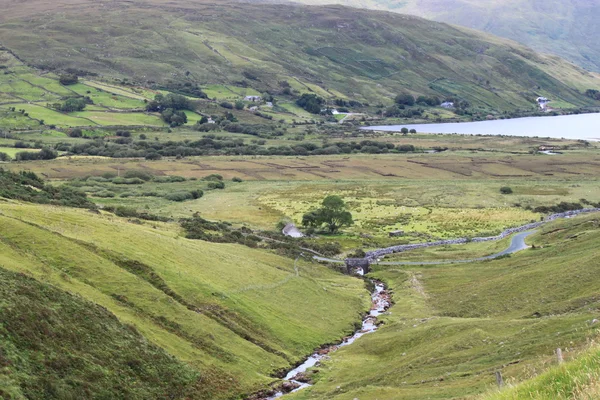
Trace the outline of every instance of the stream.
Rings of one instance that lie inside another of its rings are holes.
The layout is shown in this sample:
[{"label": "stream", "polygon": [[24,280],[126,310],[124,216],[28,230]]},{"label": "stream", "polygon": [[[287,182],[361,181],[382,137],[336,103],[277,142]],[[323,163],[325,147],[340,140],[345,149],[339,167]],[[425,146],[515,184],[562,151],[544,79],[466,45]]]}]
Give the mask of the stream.
[{"label": "stream", "polygon": [[[353,343],[358,339],[366,334],[374,332],[378,329],[377,322],[377,317],[383,313],[390,307],[391,303],[390,297],[383,283],[375,280],[371,280],[375,285],[375,289],[371,295],[372,305],[370,311],[363,320],[361,329],[356,331],[352,336],[347,337],[337,345],[333,345],[315,352],[310,356],[301,364],[288,372],[286,376],[283,378],[284,382],[290,382],[297,387],[290,392],[295,392],[311,386],[309,383],[301,382],[296,379],[308,369],[316,365],[331,352]],[[279,391],[274,396],[266,398],[268,400],[279,398],[285,395],[284,391]]]}]

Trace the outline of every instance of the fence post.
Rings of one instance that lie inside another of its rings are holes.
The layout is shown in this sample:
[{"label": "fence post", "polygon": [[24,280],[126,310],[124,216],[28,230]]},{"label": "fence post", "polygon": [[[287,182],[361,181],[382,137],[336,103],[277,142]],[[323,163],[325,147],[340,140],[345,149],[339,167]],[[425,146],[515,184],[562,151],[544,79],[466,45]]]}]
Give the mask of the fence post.
[{"label": "fence post", "polygon": [[557,348],[556,351],[556,353],[558,364],[562,364],[563,362],[563,357],[561,348]]},{"label": "fence post", "polygon": [[504,382],[503,379],[502,374],[500,371],[496,371],[495,373],[496,377],[496,380],[498,387],[502,388],[504,386]]}]

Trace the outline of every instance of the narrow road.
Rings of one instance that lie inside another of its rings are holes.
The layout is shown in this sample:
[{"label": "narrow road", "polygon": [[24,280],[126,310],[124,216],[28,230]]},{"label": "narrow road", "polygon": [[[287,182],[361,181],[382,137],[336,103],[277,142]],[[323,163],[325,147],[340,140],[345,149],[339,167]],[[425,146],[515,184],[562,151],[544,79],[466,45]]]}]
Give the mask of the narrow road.
[{"label": "narrow road", "polygon": [[[461,260],[451,260],[429,261],[398,262],[376,262],[375,265],[384,265],[388,266],[401,265],[436,265],[443,264],[466,263],[489,260],[517,252],[529,248],[525,242],[526,238],[536,232],[535,230],[516,233],[512,238],[510,246],[506,249],[498,253],[483,257]],[[337,263],[345,263],[343,260],[333,259],[317,256],[312,257],[318,261]]]}]

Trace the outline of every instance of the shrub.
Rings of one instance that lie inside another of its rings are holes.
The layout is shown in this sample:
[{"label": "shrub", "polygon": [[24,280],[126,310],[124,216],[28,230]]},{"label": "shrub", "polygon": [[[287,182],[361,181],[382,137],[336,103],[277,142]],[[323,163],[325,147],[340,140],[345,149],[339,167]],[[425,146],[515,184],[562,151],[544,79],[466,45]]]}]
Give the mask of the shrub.
[{"label": "shrub", "polygon": [[146,154],[145,159],[148,160],[158,160],[162,159],[162,156],[157,152],[150,152]]},{"label": "shrub", "polygon": [[74,129],[69,130],[67,134],[70,137],[78,138],[83,136],[83,134],[82,130],[78,128],[74,128]]},{"label": "shrub", "polygon": [[147,172],[146,171],[136,170],[129,170],[125,172],[124,177],[127,178],[138,178],[144,181],[148,181],[152,180],[153,176]]},{"label": "shrub", "polygon": [[73,85],[78,83],[78,78],[76,75],[72,74],[64,74],[60,76],[59,81],[62,85]]},{"label": "shrub", "polygon": [[118,177],[112,179],[112,183],[114,184],[121,185],[119,184],[131,185],[144,184],[145,182],[144,180],[137,178],[128,178]]},{"label": "shrub", "polygon": [[0,161],[10,161],[11,159],[11,158],[7,153],[1,152],[0,153]]},{"label": "shrub", "polygon": [[500,188],[500,193],[503,194],[512,194],[513,192],[512,188],[505,186]]},{"label": "shrub", "polygon": [[104,190],[105,191],[101,191],[94,194],[94,196],[102,198],[111,198],[115,197],[115,193],[110,191]]},{"label": "shrub", "polygon": [[223,181],[223,176],[218,174],[212,174],[202,178],[202,180],[207,181]]},{"label": "shrub", "polygon": [[241,178],[237,177],[233,177],[232,180],[233,182],[237,182],[238,183],[243,182],[243,180]]},{"label": "shrub", "polygon": [[215,181],[217,182],[209,182],[208,186],[208,189],[213,189],[211,190],[218,189],[224,189],[225,187],[225,186],[224,182],[220,181]]},{"label": "shrub", "polygon": [[190,192],[179,191],[181,192],[176,192],[170,193],[165,196],[166,199],[172,201],[180,202],[192,199],[194,198],[193,194]]}]

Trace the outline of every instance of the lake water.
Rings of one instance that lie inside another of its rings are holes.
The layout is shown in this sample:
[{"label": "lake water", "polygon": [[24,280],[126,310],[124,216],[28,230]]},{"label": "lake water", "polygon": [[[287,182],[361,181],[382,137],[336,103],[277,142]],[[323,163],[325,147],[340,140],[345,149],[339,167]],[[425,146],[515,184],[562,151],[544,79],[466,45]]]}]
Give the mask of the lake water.
[{"label": "lake water", "polygon": [[403,128],[414,129],[419,133],[467,134],[476,135],[498,135],[559,138],[571,139],[600,140],[600,113],[585,114],[562,116],[547,116],[473,122],[405,125],[373,126],[362,129],[394,132],[399,131]]}]

